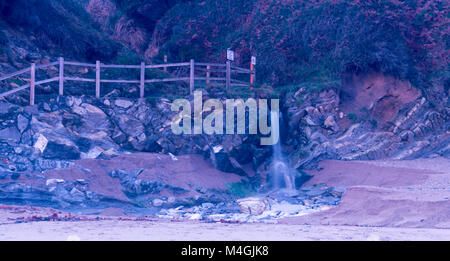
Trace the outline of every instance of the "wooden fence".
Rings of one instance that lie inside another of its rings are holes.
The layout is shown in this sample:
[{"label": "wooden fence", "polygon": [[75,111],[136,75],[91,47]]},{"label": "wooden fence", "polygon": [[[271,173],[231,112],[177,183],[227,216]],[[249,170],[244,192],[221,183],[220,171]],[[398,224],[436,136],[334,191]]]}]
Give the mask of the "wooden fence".
[{"label": "wooden fence", "polygon": [[[145,83],[154,83],[184,81],[189,83],[189,92],[192,96],[195,86],[195,81],[201,81],[205,82],[206,86],[221,85],[226,86],[227,94],[232,86],[244,86],[253,87],[255,83],[255,70],[253,64],[247,69],[232,65],[228,60],[225,64],[215,63],[207,63],[195,62],[192,58],[189,62],[175,63],[153,64],[146,64],[142,62],[140,65],[126,65],[104,64],[97,60],[96,64],[66,61],[61,56],[58,61],[39,65],[32,63],[30,67],[6,75],[0,76],[1,81],[24,74],[30,73],[29,83],[0,94],[0,98],[30,88],[30,105],[34,105],[35,97],[35,86],[42,84],[53,82],[59,82],[59,95],[64,95],[64,82],[68,81],[95,82],[95,94],[98,99],[101,95],[101,83],[118,83],[139,84],[140,94],[140,98],[143,98],[145,93]],[[140,78],[135,80],[111,79],[101,79],[101,68],[140,69]],[[172,67],[189,67],[189,76],[183,77],[175,77],[148,79],[145,78],[145,73],[147,69],[161,69],[165,72]],[[91,68],[95,68],[95,78],[70,77],[64,75],[64,66],[77,66]],[[36,81],[36,70],[59,65],[59,76],[43,80]],[[249,82],[237,80],[232,78],[233,74],[249,74]],[[211,73],[218,74],[224,73],[225,77],[212,77]],[[199,72],[203,75],[199,77]],[[168,61],[165,57],[164,62]]]}]

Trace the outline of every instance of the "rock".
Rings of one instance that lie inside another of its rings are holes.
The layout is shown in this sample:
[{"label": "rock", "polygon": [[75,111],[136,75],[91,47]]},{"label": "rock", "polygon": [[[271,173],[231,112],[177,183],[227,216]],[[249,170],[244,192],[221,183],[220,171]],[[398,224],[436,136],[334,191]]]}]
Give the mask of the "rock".
[{"label": "rock", "polygon": [[25,117],[21,114],[19,114],[17,118],[17,126],[21,134],[22,133],[23,133],[28,126],[29,122],[28,118]]},{"label": "rock", "polygon": [[213,208],[215,205],[211,203],[203,203],[201,206],[204,208],[210,209],[208,208]]},{"label": "rock", "polygon": [[8,114],[11,108],[15,107],[14,105],[6,102],[0,101],[0,115],[3,114]]},{"label": "rock", "polygon": [[201,220],[203,218],[201,214],[197,213],[193,213],[195,214],[191,214],[187,215],[189,220]]},{"label": "rock", "polygon": [[153,206],[158,207],[162,206],[164,202],[163,200],[159,199],[154,199],[152,202]]},{"label": "rock", "polygon": [[130,101],[122,99],[117,99],[114,104],[119,107],[124,108],[128,108],[134,104]]},{"label": "rock", "polygon": [[0,140],[15,142],[17,143],[20,142],[21,136],[19,132],[16,127],[12,126],[13,127],[10,127],[0,130]]},{"label": "rock", "polygon": [[308,115],[304,118],[306,123],[306,124],[310,126],[317,126],[318,124]]},{"label": "rock", "polygon": [[79,150],[78,147],[69,140],[59,139],[61,140],[56,140],[48,141],[47,145],[43,153],[43,157],[49,159],[60,159],[71,160],[80,159],[80,155],[81,155]]},{"label": "rock", "polygon": [[240,175],[247,176],[249,175],[234,157],[229,157],[229,160],[233,169],[232,170],[233,173]]},{"label": "rock", "polygon": [[80,136],[86,137],[95,133],[102,131],[106,133],[111,131],[113,127],[109,118],[105,113],[99,108],[90,104],[84,103],[79,106],[74,106],[72,110],[75,113],[81,116],[81,118],[76,115],[64,115],[65,125],[66,126],[70,125],[72,129],[76,129]]},{"label": "rock", "polygon": [[120,180],[123,192],[129,196],[134,197],[141,195],[153,194],[157,194],[162,191],[163,188],[166,187],[162,182],[156,181],[137,179],[137,176],[144,171],[144,169],[140,169],[136,171],[112,170],[109,175],[113,178],[119,178]]},{"label": "rock", "polygon": [[237,200],[238,205],[239,203],[240,212],[243,213],[247,214],[258,215],[262,214],[265,210],[269,209],[269,205],[267,199],[255,197],[247,197],[249,198],[245,198]]},{"label": "rock", "polygon": [[173,161],[178,161],[178,158],[171,153],[169,151],[169,155]]},{"label": "rock", "polygon": [[80,105],[74,105],[74,107],[72,109],[73,112],[80,115],[93,114],[97,114],[103,116],[101,117],[106,117],[106,114],[99,108],[93,105],[87,103],[83,103]]},{"label": "rock", "polygon": [[121,114],[116,116],[116,120],[120,129],[126,134],[132,137],[137,137],[143,133],[145,129],[142,123],[136,119],[124,114]]},{"label": "rock", "polygon": [[94,159],[98,158],[101,154],[105,152],[101,147],[95,146],[97,147],[95,147],[88,151],[88,153],[83,153],[81,154],[81,158],[87,158]]},{"label": "rock", "polygon": [[334,116],[330,115],[325,119],[324,123],[324,127],[333,131],[338,131],[339,129],[339,128],[335,120]]},{"label": "rock", "polygon": [[42,105],[42,109],[47,112],[50,112],[51,110],[51,108],[49,104],[47,103],[43,103]]},{"label": "rock", "polygon": [[119,145],[127,141],[127,138],[125,134],[116,127],[114,130],[113,135],[112,133],[112,138],[115,142],[119,144]]},{"label": "rock", "polygon": [[34,148],[38,149],[43,153],[46,148],[46,147],[48,143],[48,141],[46,137],[41,134],[40,134],[35,144],[34,143]]},{"label": "rock", "polygon": [[175,203],[176,199],[175,197],[171,196],[169,196],[167,200],[168,203],[171,204]]},{"label": "rock", "polygon": [[71,199],[76,202],[83,202],[85,200],[85,196],[84,193],[75,188],[73,188],[70,192],[71,197],[72,197]]},{"label": "rock", "polygon": [[319,196],[327,192],[327,188],[318,186],[312,186],[310,187],[303,187],[302,190],[305,191],[305,194],[311,197],[314,197]]},{"label": "rock", "polygon": [[70,107],[74,106],[78,106],[82,103],[82,99],[79,97],[71,96],[67,96],[66,99],[66,105]]},{"label": "rock", "polygon": [[213,152],[215,153],[219,153],[223,148],[223,146],[219,145],[213,147]]},{"label": "rock", "polygon": [[55,185],[59,183],[63,183],[65,181],[62,179],[47,179],[46,184],[46,186],[50,186]]},{"label": "rock", "polygon": [[400,134],[400,139],[403,141],[412,141],[414,138],[414,134],[413,132],[409,130],[406,130],[401,133]]},{"label": "rock", "polygon": [[33,139],[31,130],[30,129],[26,130],[26,131],[22,133],[21,142],[23,144],[29,146],[33,145],[32,144]]},{"label": "rock", "polygon": [[290,117],[289,122],[288,124],[290,129],[297,129],[300,121],[301,121],[302,118],[306,116],[306,112],[305,110],[301,110],[299,111],[298,111]]}]

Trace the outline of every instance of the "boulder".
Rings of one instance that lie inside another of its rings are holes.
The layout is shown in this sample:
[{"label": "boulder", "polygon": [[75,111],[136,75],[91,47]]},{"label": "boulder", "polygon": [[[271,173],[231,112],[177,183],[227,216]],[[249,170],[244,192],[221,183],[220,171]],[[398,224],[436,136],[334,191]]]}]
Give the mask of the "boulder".
[{"label": "boulder", "polygon": [[71,160],[80,159],[80,152],[77,146],[70,141],[68,140],[51,140],[53,141],[48,141],[47,145],[44,151],[43,152],[43,157],[49,159],[58,159]]},{"label": "boulder", "polygon": [[0,140],[14,142],[18,143],[19,142],[20,142],[21,135],[20,134],[16,127],[13,126],[0,130]]},{"label": "boulder", "polygon": [[339,129],[338,125],[337,124],[333,115],[330,115],[325,119],[324,123],[324,127],[327,129],[329,129],[333,131],[338,131]]},{"label": "boulder", "polygon": [[20,132],[23,133],[26,129],[28,126],[29,122],[28,118],[27,118],[21,114],[19,114],[17,118],[17,126]]},{"label": "boulder", "polygon": [[81,119],[77,119],[80,117],[69,116],[65,115],[65,120],[69,122],[73,122],[77,129],[81,136],[86,135],[92,132],[97,132],[101,130],[105,131],[109,131],[112,127],[112,125],[108,117],[102,109],[90,104],[84,103],[79,106],[74,106],[72,110],[75,113],[81,116]]},{"label": "boulder", "polygon": [[159,199],[154,199],[152,202],[153,206],[158,207],[162,206],[164,202],[163,200]]},{"label": "boulder", "polygon": [[0,115],[7,114],[9,113],[12,108],[17,107],[17,106],[7,102],[0,101]]},{"label": "boulder", "polygon": [[145,129],[142,123],[138,120],[124,114],[120,114],[115,117],[117,123],[119,127],[123,132],[129,136],[133,137],[137,137],[141,135],[144,131]]},{"label": "boulder", "polygon": [[84,193],[79,190],[75,188],[74,188],[70,191],[71,199],[72,201],[79,202],[83,202],[85,200],[85,196]]},{"label": "boulder", "polygon": [[125,109],[130,107],[134,104],[131,101],[122,99],[118,99],[116,100],[115,100],[114,104],[117,106]]},{"label": "boulder", "polygon": [[270,207],[267,199],[263,198],[255,197],[247,197],[249,198],[244,198],[237,200],[239,207],[241,213],[256,215],[260,215],[261,214],[266,210],[270,209]]}]

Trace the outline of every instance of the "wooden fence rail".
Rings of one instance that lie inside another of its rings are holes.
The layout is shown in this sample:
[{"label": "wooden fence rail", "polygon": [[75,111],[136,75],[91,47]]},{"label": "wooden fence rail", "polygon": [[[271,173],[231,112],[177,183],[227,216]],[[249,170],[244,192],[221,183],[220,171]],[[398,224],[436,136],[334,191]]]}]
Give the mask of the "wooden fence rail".
[{"label": "wooden fence rail", "polygon": [[[221,85],[225,84],[228,93],[231,86],[246,86],[253,87],[255,83],[255,73],[254,64],[251,64],[250,69],[247,69],[232,65],[229,60],[225,64],[196,62],[192,58],[189,62],[175,63],[167,63],[167,58],[165,57],[164,64],[151,64],[147,65],[143,62],[139,65],[126,65],[104,64],[97,60],[95,64],[69,61],[65,61],[61,56],[58,61],[39,65],[32,63],[30,67],[20,70],[16,72],[0,76],[0,81],[6,80],[24,74],[30,74],[29,83],[0,94],[0,98],[4,97],[19,91],[30,88],[30,105],[34,105],[35,99],[35,86],[46,83],[55,82],[59,82],[58,91],[58,95],[64,95],[64,82],[68,81],[95,82],[95,94],[98,99],[101,95],[101,83],[124,83],[139,84],[139,97],[143,99],[145,92],[145,83],[157,83],[181,81],[189,83],[189,93],[192,95],[194,91],[196,81],[204,81],[207,87]],[[140,69],[140,78],[135,80],[113,79],[101,79],[101,68],[136,69]],[[173,67],[187,67],[189,70],[189,76],[185,77],[175,77],[148,79],[145,78],[145,73],[147,69],[157,69],[162,68],[164,72]],[[95,69],[95,78],[70,77],[64,74],[64,66],[75,66],[86,67]],[[36,70],[57,65],[59,68],[59,73],[57,77],[36,81]],[[249,74],[249,82],[231,78],[233,74]],[[215,76],[211,76],[212,73],[217,74],[224,74],[224,77]],[[199,76],[200,72],[203,76]]]}]

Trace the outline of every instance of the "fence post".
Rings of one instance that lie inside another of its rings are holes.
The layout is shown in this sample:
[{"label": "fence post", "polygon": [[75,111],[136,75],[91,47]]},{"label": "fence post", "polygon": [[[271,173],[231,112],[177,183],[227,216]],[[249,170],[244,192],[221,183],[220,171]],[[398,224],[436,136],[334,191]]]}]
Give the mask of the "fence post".
[{"label": "fence post", "polygon": [[[164,63],[167,63],[167,55],[164,55]],[[167,67],[163,67],[164,72],[167,72]]]},{"label": "fence post", "polygon": [[189,83],[190,89],[190,95],[192,95],[194,90],[194,79],[195,81],[194,76],[195,78],[194,73],[195,67],[194,63],[194,59],[191,59],[190,62],[190,85]]},{"label": "fence post", "polygon": [[255,85],[255,73],[256,57],[254,56],[251,57],[250,70],[251,70],[250,77],[250,88],[252,89]]},{"label": "fence post", "polygon": [[228,60],[226,63],[226,91],[228,94],[230,90],[231,80],[231,61]]},{"label": "fence post", "polygon": [[210,83],[210,71],[211,67],[209,64],[206,68],[207,72],[206,70],[206,87],[208,87]]},{"label": "fence post", "polygon": [[63,57],[59,57],[59,95],[62,96],[64,91],[63,92],[64,84],[64,59]]},{"label": "fence post", "polygon": [[35,101],[35,63],[33,63],[31,64],[30,79],[30,105],[34,105]]},{"label": "fence post", "polygon": [[145,80],[145,63],[143,62],[141,62],[140,73],[140,98],[143,98],[144,96]]},{"label": "fence post", "polygon": [[100,98],[100,61],[97,60],[96,63],[96,98]]}]

